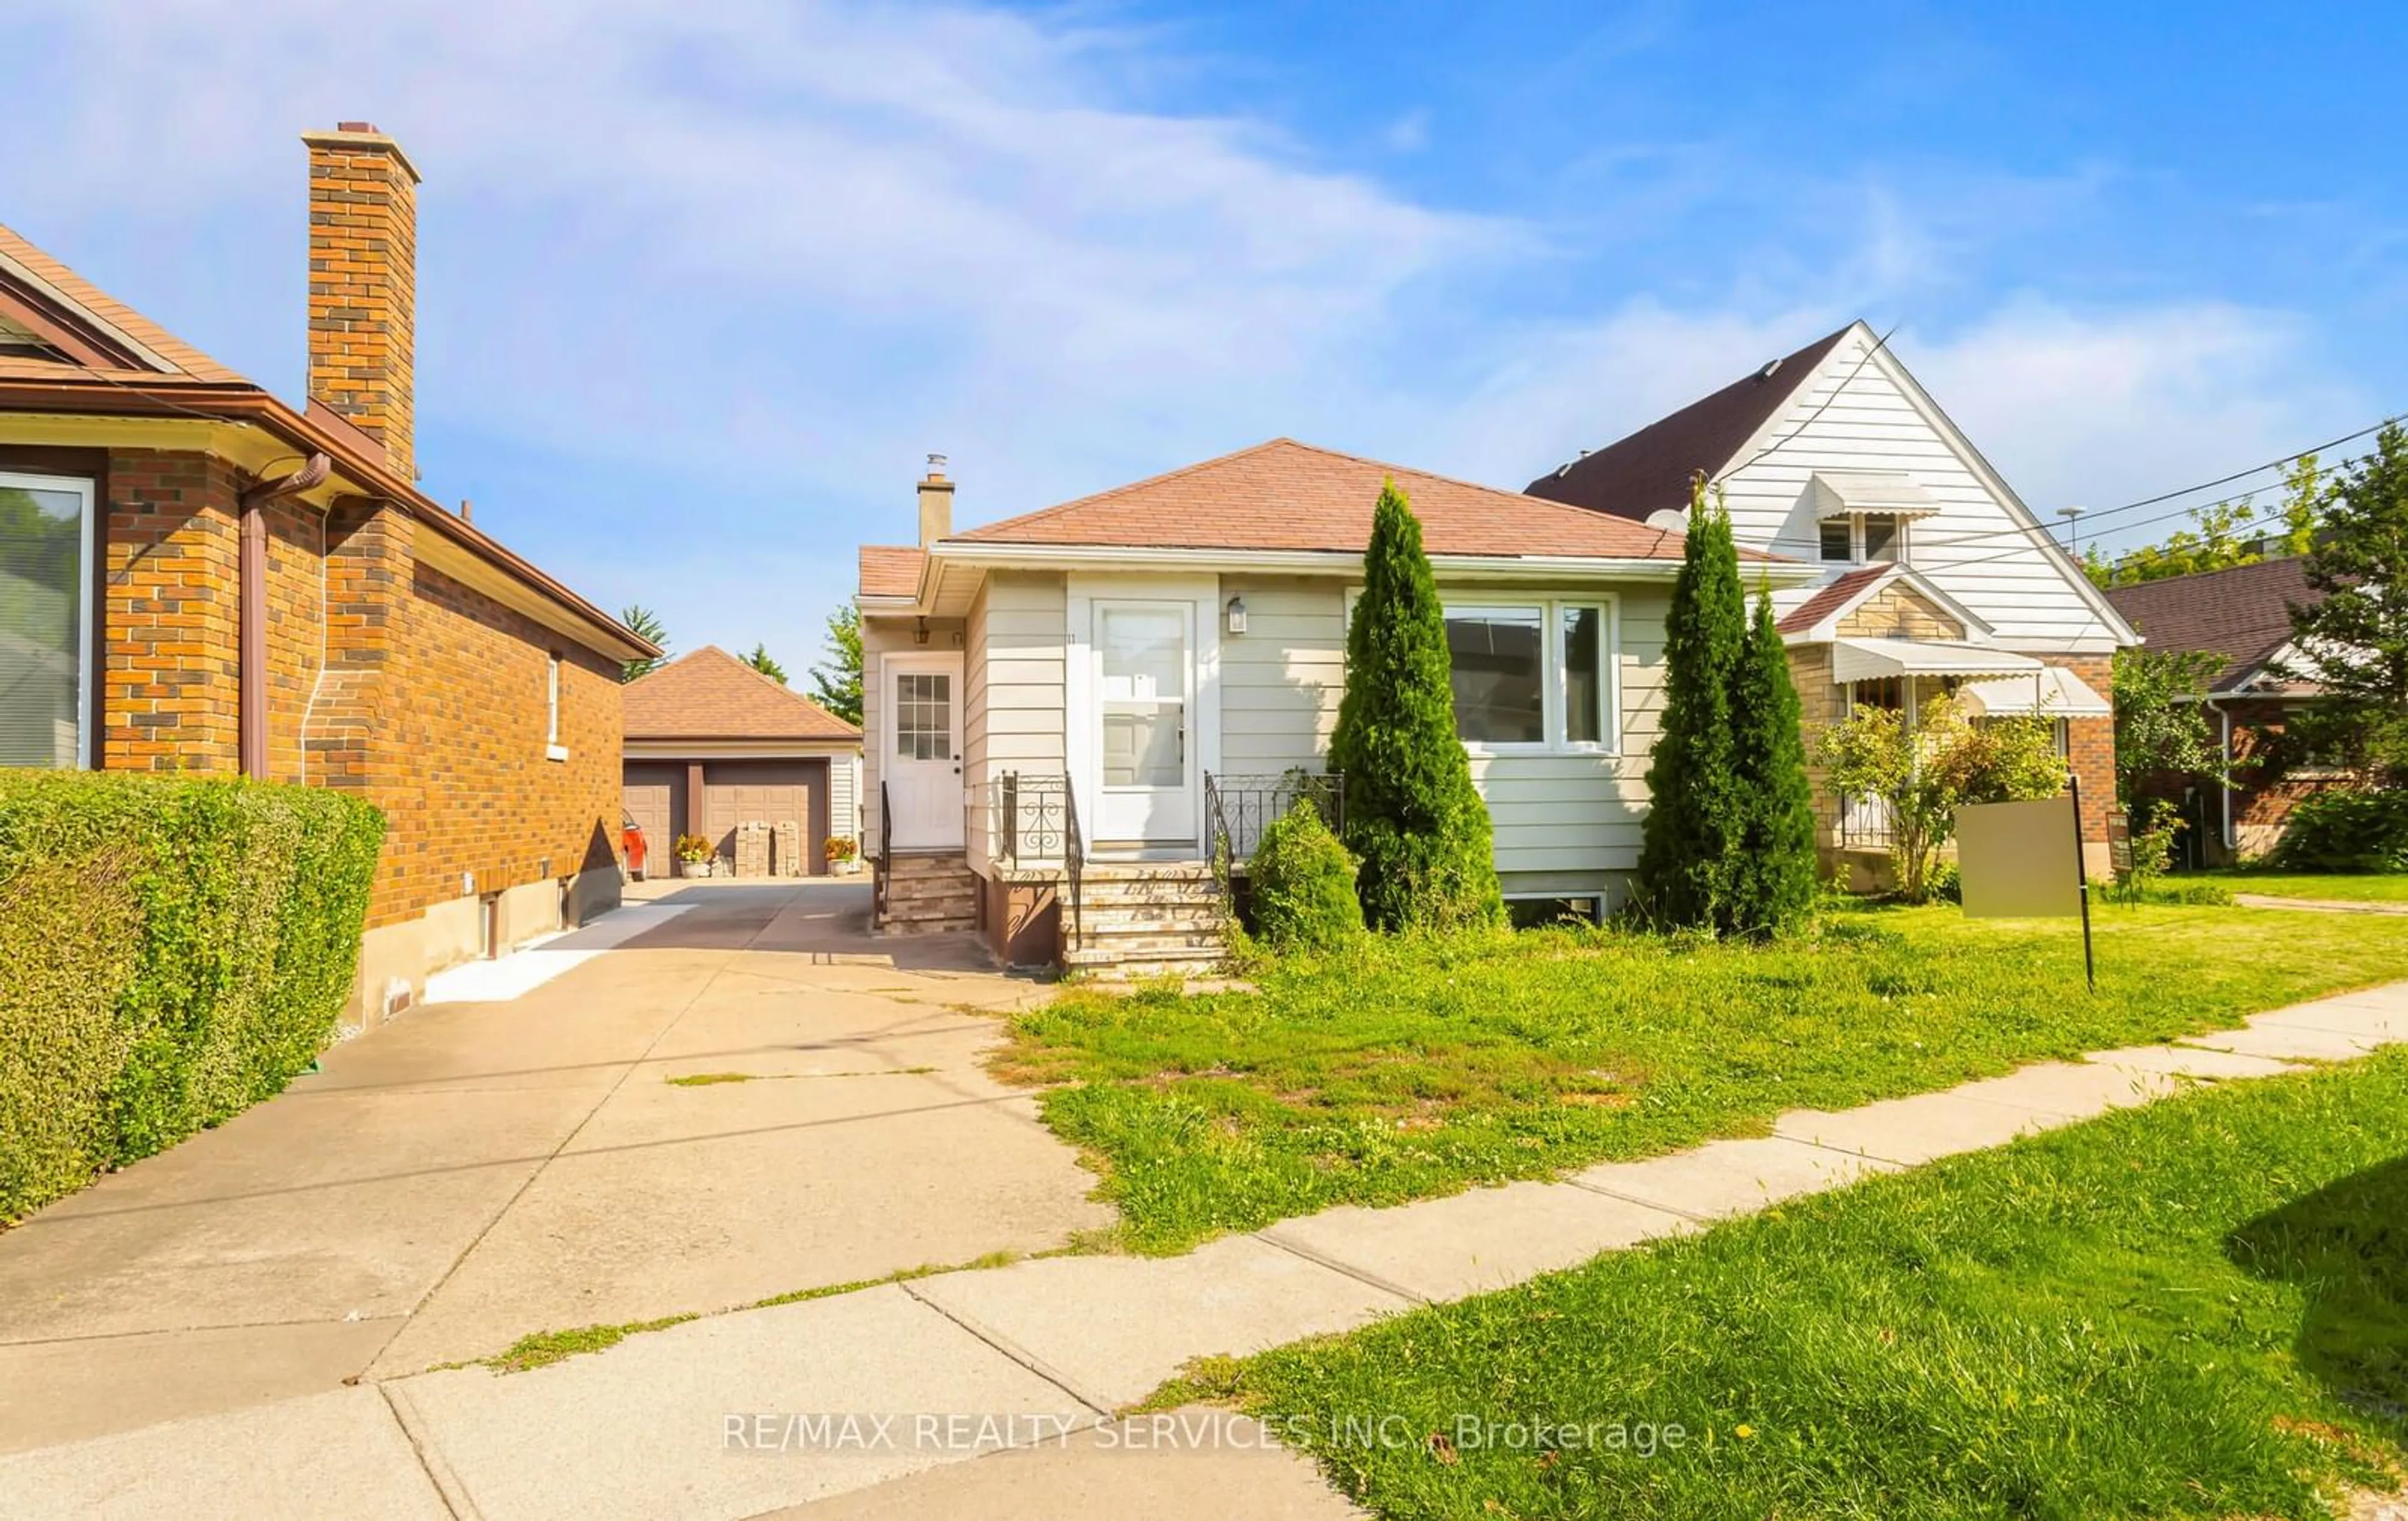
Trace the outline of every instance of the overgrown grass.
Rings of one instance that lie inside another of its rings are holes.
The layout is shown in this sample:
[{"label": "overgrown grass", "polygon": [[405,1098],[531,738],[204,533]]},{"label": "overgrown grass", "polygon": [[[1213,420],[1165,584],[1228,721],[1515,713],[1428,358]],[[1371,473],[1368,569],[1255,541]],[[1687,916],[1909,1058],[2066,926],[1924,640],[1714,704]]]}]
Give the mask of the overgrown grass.
[{"label": "overgrown grass", "polygon": [[1841,1108],[2003,1072],[2026,1062],[2228,1026],[2251,1012],[2408,975],[2408,939],[2392,920],[2225,908],[2108,905],[2096,910],[2100,992],[2084,993],[2079,928],[2070,922],[1967,921],[1955,908],[1835,910],[1813,940],[1760,950],[1578,929],[1375,942],[1340,960],[1291,960],[1266,969],[1258,990],[1182,997],[1158,988],[1122,997],[1080,989],[1014,1019],[997,1068],[1005,1077],[1053,1086],[1040,1100],[1048,1125],[1091,1155],[1135,1251],[1168,1251],[1341,1202],[1380,1204],[1756,1132],[1787,1108]]},{"label": "overgrown grass", "polygon": [[[1878,1518],[2327,1517],[2339,1483],[2391,1493],[2408,1480],[2408,1052],[2347,1067],[2171,1100],[1591,1263],[1504,1293],[1421,1311],[1359,1332],[1214,1366],[1164,1397],[1230,1396],[1316,1456],[1337,1484],[1383,1517]],[[1507,1450],[1466,1439],[1497,1422],[1588,1425],[1601,1445]],[[1656,1456],[1607,1449],[1615,1424],[1652,1431]]]},{"label": "overgrown grass", "polygon": [[2206,877],[2222,882],[2235,891],[2274,897],[2408,903],[2408,873],[2314,874],[2276,872],[2246,868],[2186,875],[2186,880]]}]

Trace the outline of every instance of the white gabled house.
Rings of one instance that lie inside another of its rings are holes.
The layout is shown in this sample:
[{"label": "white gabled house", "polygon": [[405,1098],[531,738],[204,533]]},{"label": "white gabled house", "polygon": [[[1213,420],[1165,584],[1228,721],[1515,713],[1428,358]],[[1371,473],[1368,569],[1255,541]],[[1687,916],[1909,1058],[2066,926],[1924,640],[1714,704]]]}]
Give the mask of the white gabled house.
[{"label": "white gabled house", "polygon": [[[921,482],[918,543],[862,549],[865,852],[874,862],[881,928],[980,930],[997,957],[1017,963],[1182,968],[1218,958],[1217,853],[1242,862],[1266,818],[1322,775],[1345,677],[1344,635],[1378,491],[1391,478],[1411,496],[1447,609],[1457,722],[1495,825],[1496,861],[1508,898],[1537,917],[1611,908],[1637,860],[1663,682],[1663,628],[1693,477],[1702,472],[1726,493],[1749,581],[1772,592],[1812,729],[1865,702],[1913,708],[1945,690],[1985,712],[2040,711],[2057,718],[2084,788],[2089,868],[2105,870],[2114,790],[2108,661],[2137,637],[1890,352],[1857,323],[1513,494],[1281,439],[1073,501],[957,533],[940,457]],[[1870,868],[1885,855],[1878,811],[1821,797],[1828,864]]]},{"label": "white gabled house", "polygon": [[[1699,470],[1723,492],[1741,545],[1819,567],[1813,582],[1773,590],[1810,729],[1843,715],[1854,703],[1914,707],[1942,691],[1958,693],[1975,713],[2040,712],[2057,718],[2084,796],[2086,866],[2103,875],[2115,830],[2110,688],[2113,653],[2141,639],[1892,352],[1860,321],[1838,331],[1629,436],[1531,481],[1530,495],[1641,522],[1678,523]],[[1817,790],[1827,860],[1873,870],[1886,842],[1881,812]]]},{"label": "white gabled house", "polygon": [[[1660,694],[1664,615],[1684,547],[1677,532],[1280,439],[1130,485],[960,533],[951,527],[952,483],[935,466],[921,483],[920,544],[862,550],[867,847],[877,865],[882,927],[981,928],[997,955],[1018,963],[1180,966],[1217,959],[1219,911],[1210,863],[1218,845],[1242,859],[1268,815],[1323,770],[1345,679],[1344,631],[1383,480],[1409,494],[1448,610],[1458,722],[1494,821],[1497,862],[1508,897],[1536,915],[1605,910],[1637,859]],[[1817,567],[1753,554],[1750,567],[1783,586],[1820,578]]]}]

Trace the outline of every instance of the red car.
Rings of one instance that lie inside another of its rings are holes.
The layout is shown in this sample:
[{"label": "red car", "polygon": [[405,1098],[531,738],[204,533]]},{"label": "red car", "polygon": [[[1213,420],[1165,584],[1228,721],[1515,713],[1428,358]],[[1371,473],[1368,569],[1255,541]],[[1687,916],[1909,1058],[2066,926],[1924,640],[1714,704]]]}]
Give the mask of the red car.
[{"label": "red car", "polygon": [[647,842],[640,825],[629,815],[623,814],[622,838],[625,873],[629,880],[638,881],[644,880],[646,873]]}]

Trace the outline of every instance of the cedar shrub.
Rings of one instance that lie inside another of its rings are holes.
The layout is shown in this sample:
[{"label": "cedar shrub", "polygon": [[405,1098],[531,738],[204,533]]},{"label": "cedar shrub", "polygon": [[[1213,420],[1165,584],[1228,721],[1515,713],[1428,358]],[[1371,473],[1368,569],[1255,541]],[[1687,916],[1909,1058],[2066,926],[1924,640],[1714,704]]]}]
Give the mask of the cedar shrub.
[{"label": "cedar shrub", "polygon": [[1367,921],[1377,929],[1448,928],[1498,924],[1504,916],[1487,810],[1474,787],[1454,717],[1451,668],[1444,617],[1419,525],[1403,493],[1388,481],[1378,500],[1364,565],[1364,585],[1348,631],[1348,676],[1330,751],[1330,764],[1344,774],[1344,842],[1359,859],[1358,890]]},{"label": "cedar shrub", "polygon": [[1740,768],[1731,710],[1746,637],[1746,613],[1730,522],[1719,496],[1710,499],[1701,476],[1695,481],[1684,556],[1667,616],[1663,716],[1647,779],[1652,804],[1643,825],[1642,847],[1632,886],[1632,911],[1642,921],[1659,928],[1726,929],[1735,921],[1735,864],[1742,852],[1751,811]]},{"label": "cedar shrub", "polygon": [[1746,807],[1738,853],[1733,861],[1727,928],[1746,935],[1778,935],[1799,928],[1812,914],[1818,877],[1812,791],[1807,773],[1800,705],[1769,594],[1760,592],[1742,648],[1742,663],[1732,696],[1734,762]]}]

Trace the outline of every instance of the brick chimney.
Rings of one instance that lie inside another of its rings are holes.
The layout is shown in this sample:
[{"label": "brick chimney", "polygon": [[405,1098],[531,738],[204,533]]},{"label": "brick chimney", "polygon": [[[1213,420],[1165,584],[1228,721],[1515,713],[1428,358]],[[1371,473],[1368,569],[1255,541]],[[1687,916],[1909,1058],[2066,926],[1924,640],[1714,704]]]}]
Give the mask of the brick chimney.
[{"label": "brick chimney", "polygon": [[946,476],[947,459],[941,452],[927,455],[927,472],[918,484],[920,547],[925,549],[951,534],[953,484]]},{"label": "brick chimney", "polygon": [[397,144],[369,122],[345,122],[333,131],[303,135],[308,152],[308,396],[340,414],[380,443],[392,468],[406,481],[416,481],[413,431],[416,169]]}]

